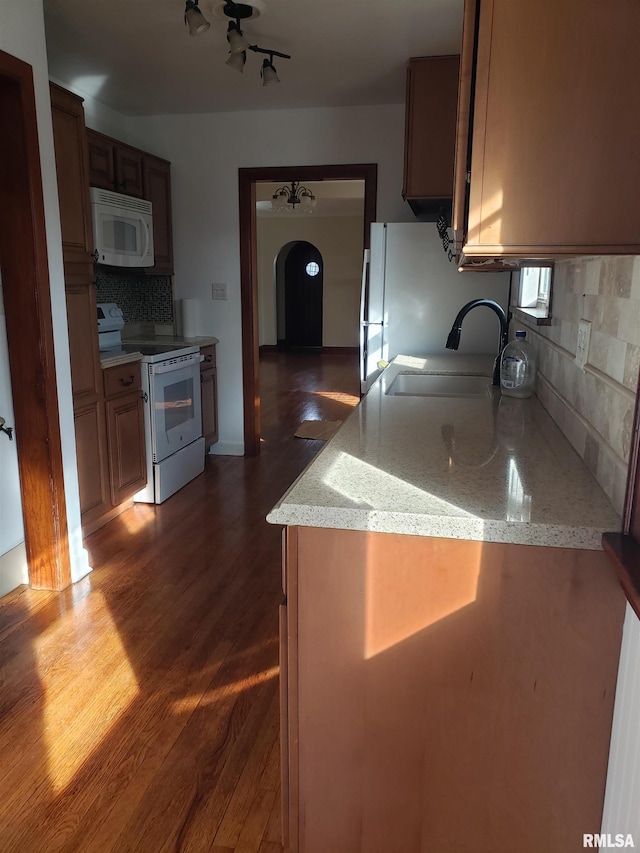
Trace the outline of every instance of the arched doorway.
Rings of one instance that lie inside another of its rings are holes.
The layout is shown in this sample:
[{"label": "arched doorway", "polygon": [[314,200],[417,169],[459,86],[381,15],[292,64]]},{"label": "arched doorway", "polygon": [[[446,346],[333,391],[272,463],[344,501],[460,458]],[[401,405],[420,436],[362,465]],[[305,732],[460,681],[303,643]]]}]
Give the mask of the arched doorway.
[{"label": "arched doorway", "polygon": [[276,261],[276,284],[279,345],[285,348],[320,348],[322,344],[323,318],[323,260],[320,251],[312,244],[306,241],[295,241],[285,245],[281,250]]}]

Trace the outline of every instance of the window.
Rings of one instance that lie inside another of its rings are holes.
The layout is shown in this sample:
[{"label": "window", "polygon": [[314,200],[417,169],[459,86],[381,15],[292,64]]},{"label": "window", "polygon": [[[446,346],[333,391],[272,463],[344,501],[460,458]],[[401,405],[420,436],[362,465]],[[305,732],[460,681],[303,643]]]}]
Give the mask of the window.
[{"label": "window", "polygon": [[307,274],[312,277],[318,275],[320,268],[317,262],[312,261],[306,264],[305,270]]},{"label": "window", "polygon": [[551,304],[553,269],[553,264],[547,264],[542,266],[524,265],[519,271],[519,280],[516,290],[514,302],[512,307],[520,310],[533,320],[540,324],[549,323],[551,315]]}]

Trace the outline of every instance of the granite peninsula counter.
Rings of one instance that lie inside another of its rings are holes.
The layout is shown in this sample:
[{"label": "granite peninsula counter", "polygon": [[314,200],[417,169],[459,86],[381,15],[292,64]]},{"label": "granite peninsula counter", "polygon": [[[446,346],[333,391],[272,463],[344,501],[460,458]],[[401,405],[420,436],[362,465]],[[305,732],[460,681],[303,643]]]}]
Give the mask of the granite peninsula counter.
[{"label": "granite peninsula counter", "polygon": [[266,517],[273,524],[407,534],[479,541],[600,550],[602,532],[619,529],[620,519],[580,457],[535,397],[525,401],[501,396],[498,389],[482,398],[395,396],[386,393],[398,373],[424,372],[486,375],[489,385],[493,362],[492,357],[455,355],[429,358],[396,357],[329,443],[325,446]]}]

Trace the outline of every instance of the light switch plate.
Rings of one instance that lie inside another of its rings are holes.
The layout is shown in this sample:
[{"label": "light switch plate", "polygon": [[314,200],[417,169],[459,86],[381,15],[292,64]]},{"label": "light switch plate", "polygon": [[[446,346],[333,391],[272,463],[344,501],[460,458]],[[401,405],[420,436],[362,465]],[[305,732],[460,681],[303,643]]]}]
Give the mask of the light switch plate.
[{"label": "light switch plate", "polygon": [[575,360],[579,367],[584,368],[588,360],[588,356],[591,328],[591,322],[582,319],[579,323],[576,353]]},{"label": "light switch plate", "polygon": [[212,300],[227,300],[227,287],[226,283],[212,283],[211,287],[212,289]]}]

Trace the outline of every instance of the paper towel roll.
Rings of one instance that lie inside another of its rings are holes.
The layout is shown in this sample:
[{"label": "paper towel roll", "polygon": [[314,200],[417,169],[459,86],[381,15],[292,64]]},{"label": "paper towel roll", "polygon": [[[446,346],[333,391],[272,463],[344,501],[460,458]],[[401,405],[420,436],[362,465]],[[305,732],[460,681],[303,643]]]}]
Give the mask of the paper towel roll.
[{"label": "paper towel roll", "polygon": [[191,298],[181,299],[182,321],[182,335],[187,338],[192,338],[197,336],[198,314],[198,303],[196,299]]}]

